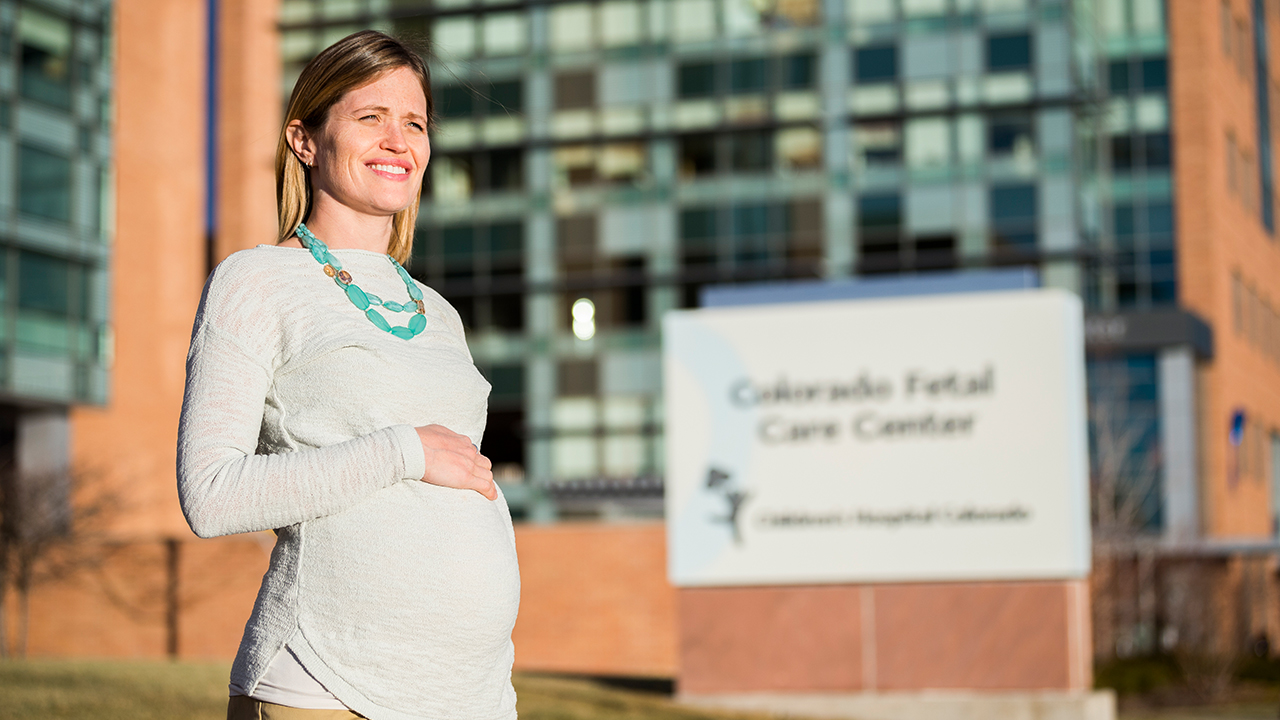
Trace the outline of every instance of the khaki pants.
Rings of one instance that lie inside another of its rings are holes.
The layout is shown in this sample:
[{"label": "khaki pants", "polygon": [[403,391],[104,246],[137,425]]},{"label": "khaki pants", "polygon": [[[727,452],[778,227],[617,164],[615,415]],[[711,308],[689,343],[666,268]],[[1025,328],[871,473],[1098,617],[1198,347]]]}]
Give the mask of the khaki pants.
[{"label": "khaki pants", "polygon": [[231,696],[229,699],[227,720],[351,720],[365,717],[349,710],[315,709],[300,709],[258,701],[246,696]]}]

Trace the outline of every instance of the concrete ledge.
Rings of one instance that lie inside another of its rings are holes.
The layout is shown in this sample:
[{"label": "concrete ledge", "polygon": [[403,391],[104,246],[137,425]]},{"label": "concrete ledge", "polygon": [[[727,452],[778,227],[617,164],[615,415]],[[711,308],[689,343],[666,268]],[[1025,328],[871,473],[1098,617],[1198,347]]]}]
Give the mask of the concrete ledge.
[{"label": "concrete ledge", "polygon": [[1116,720],[1116,701],[1112,691],[1076,692],[1048,691],[975,692],[971,691],[923,691],[887,693],[748,693],[713,695],[680,695],[677,700],[690,705],[726,709],[775,713],[780,715],[857,720]]}]

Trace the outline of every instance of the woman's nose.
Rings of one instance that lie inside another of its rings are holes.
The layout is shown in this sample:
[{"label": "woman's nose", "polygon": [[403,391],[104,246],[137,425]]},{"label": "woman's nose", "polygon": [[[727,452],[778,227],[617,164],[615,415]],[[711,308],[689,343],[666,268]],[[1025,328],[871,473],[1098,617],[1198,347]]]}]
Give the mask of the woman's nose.
[{"label": "woman's nose", "polygon": [[407,151],[408,147],[404,135],[403,130],[397,125],[393,124],[389,124],[385,133],[382,144],[382,148],[390,151],[401,152]]}]

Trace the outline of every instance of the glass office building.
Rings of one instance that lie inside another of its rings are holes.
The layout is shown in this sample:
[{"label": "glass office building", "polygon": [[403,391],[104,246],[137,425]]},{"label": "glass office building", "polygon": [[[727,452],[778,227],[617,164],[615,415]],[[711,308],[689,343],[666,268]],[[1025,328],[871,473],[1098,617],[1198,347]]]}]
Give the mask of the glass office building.
[{"label": "glass office building", "polygon": [[[33,462],[66,466],[66,410],[73,405],[106,403],[111,346],[108,316],[109,219],[111,91],[111,4],[106,0],[5,0],[0,3],[0,343],[0,392],[5,397],[0,415],[1,445],[8,454],[29,441],[45,448]],[[28,433],[24,428],[29,420],[41,430]],[[20,449],[16,461],[20,468],[27,464]]]},{"label": "glass office building", "polygon": [[[699,288],[711,284],[950,271],[1001,266],[1034,266],[1044,284],[1078,292],[1091,314],[1090,336],[1106,345],[1108,321],[1178,313],[1165,15],[1162,0],[560,0],[533,3],[492,0],[284,0],[281,19],[286,95],[305,62],[326,44],[366,26],[432,42],[434,94],[440,111],[412,271],[455,303],[468,327],[473,353],[495,387],[485,450],[500,465],[500,476],[550,491],[564,512],[657,512],[663,453],[659,324],[665,310],[697,305]],[[1124,407],[1121,423],[1140,426],[1132,445],[1119,451],[1138,468],[1162,443],[1160,384],[1175,368],[1159,349],[1120,345],[1090,360],[1092,400]],[[1136,489],[1139,525],[1163,527],[1159,469]]]}]

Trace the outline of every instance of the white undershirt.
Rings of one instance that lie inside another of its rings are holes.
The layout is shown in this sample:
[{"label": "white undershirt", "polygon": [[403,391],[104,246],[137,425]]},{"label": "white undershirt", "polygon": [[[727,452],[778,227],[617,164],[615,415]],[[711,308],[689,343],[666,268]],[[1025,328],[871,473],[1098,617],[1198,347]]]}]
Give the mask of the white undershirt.
[{"label": "white undershirt", "polygon": [[[324,709],[345,710],[349,709],[313,677],[286,646],[280,650],[272,660],[261,679],[256,690],[250,697],[259,701],[300,709]],[[233,682],[229,687],[231,696],[248,694]]]}]

